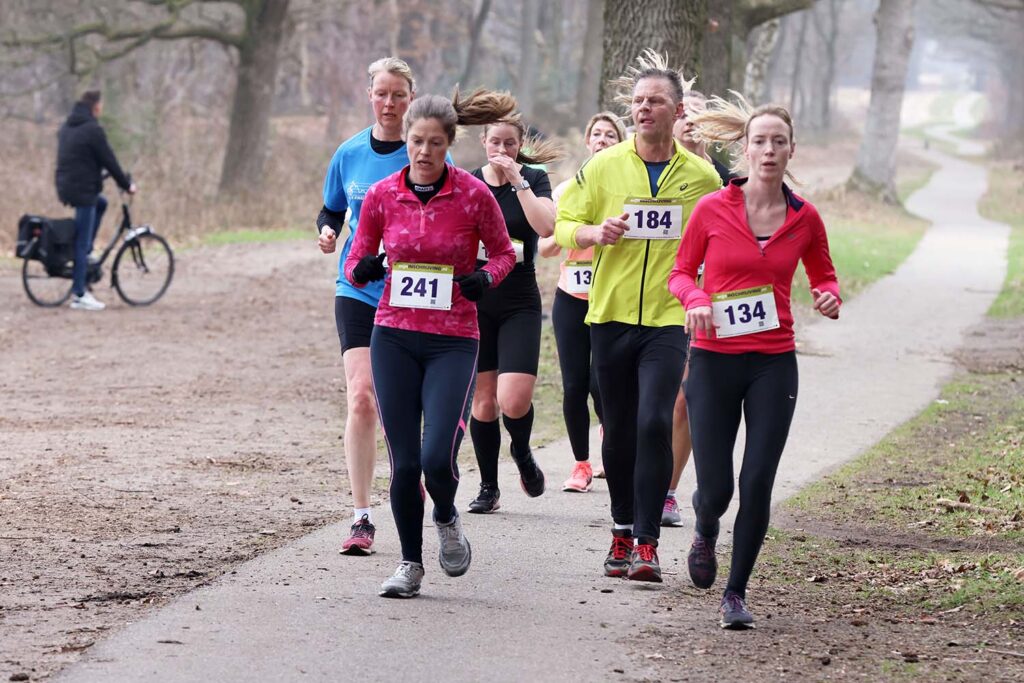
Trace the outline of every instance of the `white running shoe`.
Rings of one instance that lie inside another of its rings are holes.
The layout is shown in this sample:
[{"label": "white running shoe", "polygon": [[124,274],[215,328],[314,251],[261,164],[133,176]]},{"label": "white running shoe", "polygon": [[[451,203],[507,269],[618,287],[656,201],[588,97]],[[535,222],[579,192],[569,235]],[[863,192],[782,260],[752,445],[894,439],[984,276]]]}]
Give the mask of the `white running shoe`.
[{"label": "white running shoe", "polygon": [[99,301],[93,296],[91,292],[87,291],[81,296],[72,295],[70,306],[71,309],[93,311],[100,311],[105,309],[105,304]]},{"label": "white running shoe", "polygon": [[422,579],[424,575],[424,569],[421,563],[406,561],[402,561],[393,575],[382,583],[378,596],[393,598],[411,598],[417,596],[420,590]]},{"label": "white running shoe", "polygon": [[456,511],[455,516],[451,521],[445,524],[439,523],[435,520],[440,543],[439,556],[439,561],[442,568],[449,576],[455,577],[463,575],[468,571],[471,561],[471,546],[463,531],[460,514]]}]

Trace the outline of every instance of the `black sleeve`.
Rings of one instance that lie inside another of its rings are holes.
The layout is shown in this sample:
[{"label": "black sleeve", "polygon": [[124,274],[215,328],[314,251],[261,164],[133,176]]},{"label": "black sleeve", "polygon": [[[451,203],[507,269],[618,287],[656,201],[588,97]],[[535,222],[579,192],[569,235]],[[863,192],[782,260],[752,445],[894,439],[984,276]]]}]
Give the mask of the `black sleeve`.
[{"label": "black sleeve", "polygon": [[524,166],[524,171],[528,171],[523,175],[530,184],[530,185],[536,197],[552,198],[552,190],[548,174],[542,170],[526,166]]},{"label": "black sleeve", "polygon": [[110,146],[104,131],[101,127],[97,126],[95,138],[95,150],[99,158],[101,167],[108,171],[119,187],[126,191],[130,188],[131,182],[120,166],[116,157]]},{"label": "black sleeve", "polygon": [[320,211],[316,222],[318,233],[321,232],[324,226],[328,226],[332,228],[336,235],[340,235],[344,221],[344,213],[333,212],[324,205]]}]

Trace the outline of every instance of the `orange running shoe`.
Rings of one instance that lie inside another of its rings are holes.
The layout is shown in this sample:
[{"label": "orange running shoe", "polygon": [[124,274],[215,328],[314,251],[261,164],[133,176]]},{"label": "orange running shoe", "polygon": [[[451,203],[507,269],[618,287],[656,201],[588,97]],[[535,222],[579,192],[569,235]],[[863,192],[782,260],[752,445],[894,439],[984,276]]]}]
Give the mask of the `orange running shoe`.
[{"label": "orange running shoe", "polygon": [[570,492],[586,492],[591,489],[593,478],[593,473],[591,465],[588,461],[580,461],[576,463],[570,476],[563,484],[563,491]]}]

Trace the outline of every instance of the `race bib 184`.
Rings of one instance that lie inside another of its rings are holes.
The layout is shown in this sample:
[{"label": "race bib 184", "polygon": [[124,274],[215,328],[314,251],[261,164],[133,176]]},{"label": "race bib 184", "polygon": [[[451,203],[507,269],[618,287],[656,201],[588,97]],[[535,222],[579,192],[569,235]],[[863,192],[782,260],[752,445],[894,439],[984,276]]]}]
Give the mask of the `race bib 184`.
[{"label": "race bib 184", "polygon": [[453,267],[449,265],[405,263],[394,263],[392,266],[389,303],[393,306],[399,307],[444,310],[450,310],[452,302],[453,274]]},{"label": "race bib 184", "polygon": [[588,294],[590,290],[593,274],[593,262],[589,260],[584,261],[570,260],[565,261],[566,285],[566,292],[572,294]]},{"label": "race bib 184", "polygon": [[627,220],[629,227],[623,237],[633,239],[678,239],[681,235],[684,219],[684,207],[681,199],[663,198],[628,198],[623,207],[623,212],[629,214]]},{"label": "race bib 184", "polygon": [[725,338],[750,334],[776,329],[780,326],[772,284],[735,291],[711,294],[713,319],[717,338]]}]

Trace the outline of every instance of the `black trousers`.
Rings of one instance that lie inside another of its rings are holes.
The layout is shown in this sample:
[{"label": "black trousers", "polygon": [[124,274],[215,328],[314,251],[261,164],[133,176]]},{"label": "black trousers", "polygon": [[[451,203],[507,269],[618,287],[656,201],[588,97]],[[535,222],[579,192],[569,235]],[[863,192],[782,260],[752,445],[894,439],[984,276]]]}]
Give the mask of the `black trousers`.
[{"label": "black trousers", "polygon": [[793,416],[798,392],[798,372],[795,352],[776,354],[745,353],[727,354],[692,348],[689,375],[685,386],[697,482],[693,500],[697,532],[705,536],[718,536],[719,520],[730,504],[734,489],[733,450],[742,414],[746,427],[746,443],[739,477],[740,505],[734,526],[733,553],[727,589],[743,595],[769,525],[772,489]]},{"label": "black trousers", "polygon": [[597,376],[602,406],[604,433],[602,456],[610,494],[612,518],[616,524],[633,524],[633,536],[640,540],[656,541],[660,534],[660,518],[672,471],[672,415],[685,364],[685,331],[682,326],[648,327],[613,322],[591,325],[593,366]]}]

